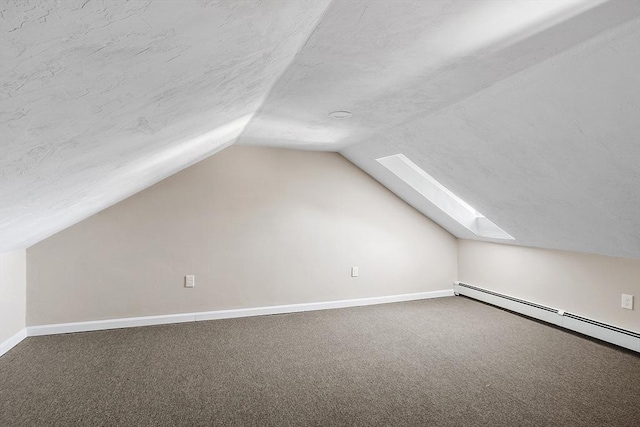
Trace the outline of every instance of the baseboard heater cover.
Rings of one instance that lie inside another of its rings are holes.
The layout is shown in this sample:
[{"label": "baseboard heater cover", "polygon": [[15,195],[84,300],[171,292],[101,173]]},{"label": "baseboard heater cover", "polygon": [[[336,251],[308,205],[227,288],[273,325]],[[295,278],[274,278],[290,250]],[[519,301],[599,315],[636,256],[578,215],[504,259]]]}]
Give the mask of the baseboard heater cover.
[{"label": "baseboard heater cover", "polygon": [[492,291],[462,282],[454,282],[454,295],[462,295],[500,307],[577,332],[635,351],[640,353],[640,333],[635,332],[600,322],[558,309]]}]

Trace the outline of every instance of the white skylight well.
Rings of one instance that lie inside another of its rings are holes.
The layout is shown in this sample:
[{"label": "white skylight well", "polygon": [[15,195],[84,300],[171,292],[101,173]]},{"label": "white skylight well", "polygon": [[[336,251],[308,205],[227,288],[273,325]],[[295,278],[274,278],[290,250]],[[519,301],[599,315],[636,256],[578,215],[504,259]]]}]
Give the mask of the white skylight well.
[{"label": "white skylight well", "polygon": [[377,159],[377,161],[452,218],[479,237],[510,240],[514,240],[514,238],[469,205],[437,181],[418,166],[401,153]]}]

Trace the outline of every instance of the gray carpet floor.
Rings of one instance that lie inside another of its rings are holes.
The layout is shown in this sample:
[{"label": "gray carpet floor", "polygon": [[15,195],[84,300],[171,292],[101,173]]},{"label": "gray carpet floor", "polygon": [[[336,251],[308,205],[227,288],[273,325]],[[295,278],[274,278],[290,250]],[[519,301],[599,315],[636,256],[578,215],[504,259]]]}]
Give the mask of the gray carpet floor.
[{"label": "gray carpet floor", "polygon": [[556,328],[462,297],[449,298],[314,312],[28,338],[0,358],[0,425],[5,426],[184,426],[235,425],[258,426],[278,425],[455,426],[640,426],[640,358],[637,354]]}]

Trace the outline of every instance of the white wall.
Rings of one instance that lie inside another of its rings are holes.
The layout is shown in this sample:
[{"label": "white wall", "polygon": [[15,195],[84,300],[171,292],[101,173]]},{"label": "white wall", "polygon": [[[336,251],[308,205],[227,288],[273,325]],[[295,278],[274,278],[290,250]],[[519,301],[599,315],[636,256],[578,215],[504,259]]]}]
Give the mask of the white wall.
[{"label": "white wall", "polygon": [[26,254],[25,250],[17,250],[0,254],[0,343],[5,341],[22,331],[25,327],[26,293]]},{"label": "white wall", "polygon": [[[466,240],[458,240],[458,280],[498,292],[546,305],[606,323],[634,331],[640,332],[640,259],[619,258],[563,251],[523,247]],[[621,309],[621,293],[635,295],[634,311]]]},{"label": "white wall", "polygon": [[[251,147],[231,147],[80,223],[29,248],[27,325],[35,325],[311,302],[316,302],[451,289],[457,270],[457,242],[454,237],[409,206],[338,154]],[[185,274],[196,274],[196,288],[184,289],[183,283]],[[360,278],[350,278],[350,266],[359,266]]]}]

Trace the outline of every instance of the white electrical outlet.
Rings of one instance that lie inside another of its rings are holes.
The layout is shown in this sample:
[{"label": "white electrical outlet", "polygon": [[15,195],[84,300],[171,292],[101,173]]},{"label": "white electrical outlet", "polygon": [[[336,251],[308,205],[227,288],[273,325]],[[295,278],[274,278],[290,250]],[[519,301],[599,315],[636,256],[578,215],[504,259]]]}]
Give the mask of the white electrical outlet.
[{"label": "white electrical outlet", "polygon": [[185,287],[187,288],[191,288],[195,287],[195,275],[186,275],[185,278]]},{"label": "white electrical outlet", "polygon": [[633,295],[622,294],[622,303],[621,305],[623,309],[633,310],[633,299],[634,299]]},{"label": "white electrical outlet", "polygon": [[351,266],[351,277],[358,277],[359,271],[357,266],[353,266],[352,268]]}]

